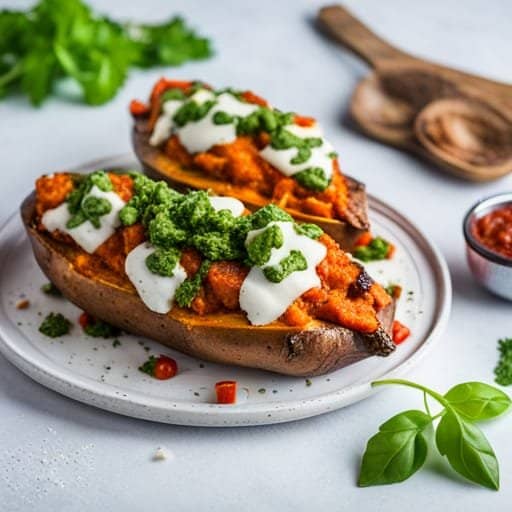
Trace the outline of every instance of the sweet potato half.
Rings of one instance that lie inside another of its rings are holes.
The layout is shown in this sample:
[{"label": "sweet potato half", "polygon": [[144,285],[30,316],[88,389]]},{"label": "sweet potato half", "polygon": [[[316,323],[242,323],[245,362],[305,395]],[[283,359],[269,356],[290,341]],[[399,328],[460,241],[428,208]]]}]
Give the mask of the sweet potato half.
[{"label": "sweet potato half", "polygon": [[279,322],[264,326],[251,326],[243,314],[226,313],[201,316],[176,306],[167,314],[158,314],[149,310],[138,297],[130,282],[107,270],[94,278],[87,277],[77,271],[72,262],[77,250],[74,246],[57,241],[49,235],[36,229],[35,222],[35,192],[26,198],[21,207],[21,215],[37,261],[44,273],[61,291],[66,298],[92,315],[119,327],[124,330],[153,339],[182,352],[198,358],[214,362],[262,369],[293,376],[313,376],[327,373],[373,355],[386,356],[396,348],[388,335],[393,321],[395,305],[391,303],[379,313],[381,327],[374,333],[365,335],[327,322],[317,322],[306,330],[291,327]]},{"label": "sweet potato half", "polygon": [[[208,175],[200,170],[185,168],[176,161],[167,156],[161,148],[150,145],[149,140],[151,134],[146,117],[135,117],[132,135],[133,147],[137,157],[144,167],[146,174],[155,179],[163,179],[170,183],[172,187],[178,190],[196,189],[201,190],[211,190],[217,195],[234,197],[242,201],[249,210],[255,210],[267,204],[270,200],[257,192],[246,187],[238,186]],[[349,251],[353,250],[359,237],[369,229],[366,192],[363,184],[350,177],[346,176],[349,195],[346,214],[347,220],[340,220],[305,214],[297,210],[283,208],[298,221],[316,224],[339,243],[343,249]]]}]

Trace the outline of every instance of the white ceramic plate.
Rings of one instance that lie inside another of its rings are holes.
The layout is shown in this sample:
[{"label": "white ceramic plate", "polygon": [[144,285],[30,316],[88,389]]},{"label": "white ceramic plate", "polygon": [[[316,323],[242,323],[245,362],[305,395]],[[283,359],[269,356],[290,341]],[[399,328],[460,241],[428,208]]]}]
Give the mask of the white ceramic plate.
[{"label": "white ceramic plate", "polygon": [[[40,292],[40,286],[47,281],[35,262],[18,213],[13,214],[0,231],[0,350],[6,358],[37,382],[69,397],[106,410],[134,417],[173,424],[207,426],[237,426],[278,423],[309,417],[337,409],[364,398],[373,392],[370,383],[374,380],[402,375],[415,366],[439,338],[448,318],[451,302],[451,287],[447,266],[436,248],[404,217],[381,201],[369,197],[372,232],[392,241],[398,248],[394,259],[368,265],[368,272],[382,284],[396,283],[404,286],[396,317],[411,328],[412,336],[387,358],[373,357],[325,376],[307,379],[285,377],[261,371],[219,365],[201,361],[176,352],[149,340],[129,335],[119,337],[121,346],[113,346],[113,341],[85,336],[76,322],[81,311],[64,299],[50,297]],[[180,371],[176,377],[167,381],[157,381],[137,370],[150,354],[168,354],[177,360]],[[41,321],[51,311],[60,312],[75,322],[70,334],[56,339],[46,337],[37,331]],[[215,382],[227,379],[239,382],[239,399],[236,405],[218,405],[214,403],[213,390]],[[80,171],[111,167],[139,167],[130,157],[124,156],[95,162],[81,167]],[[28,309],[18,310],[15,305],[22,297],[31,301]]]}]

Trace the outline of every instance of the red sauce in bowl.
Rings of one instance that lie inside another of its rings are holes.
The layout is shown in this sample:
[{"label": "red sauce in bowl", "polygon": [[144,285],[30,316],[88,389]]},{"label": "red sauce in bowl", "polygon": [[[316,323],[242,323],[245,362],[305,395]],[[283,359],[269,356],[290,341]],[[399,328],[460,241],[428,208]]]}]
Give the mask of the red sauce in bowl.
[{"label": "red sauce in bowl", "polygon": [[512,258],[512,205],[507,205],[491,212],[476,220],[473,224],[472,229],[472,233],[475,239],[481,244],[492,251],[508,258]]}]

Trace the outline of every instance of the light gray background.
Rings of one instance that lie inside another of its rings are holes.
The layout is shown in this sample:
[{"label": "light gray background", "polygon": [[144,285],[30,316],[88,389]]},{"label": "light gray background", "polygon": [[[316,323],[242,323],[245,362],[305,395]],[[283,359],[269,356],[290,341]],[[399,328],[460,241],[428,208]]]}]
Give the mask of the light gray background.
[{"label": "light gray background", "polygon": [[[355,484],[360,457],[367,439],[383,420],[402,409],[420,406],[421,396],[404,389],[391,389],[349,408],[309,420],[277,426],[226,430],[173,427],[120,417],[72,401],[38,386],[0,357],[0,507],[2,511],[149,510],[153,511],[328,510],[394,511],[398,509],[433,510],[510,510],[512,499],[512,417],[483,426],[500,459],[502,490],[498,493],[472,486],[445,470],[446,464],[434,456],[419,475],[400,485],[360,489]],[[139,1],[92,2],[99,10],[124,19],[158,20],[174,12],[181,12],[215,42],[216,58],[167,71],[133,72],[117,98],[106,106],[93,108],[52,99],[39,110],[32,109],[22,97],[0,102],[0,219],[2,223],[14,211],[38,175],[130,149],[128,103],[134,97],[145,98],[154,80],[164,73],[181,78],[199,78],[219,86],[248,87],[270,99],[277,106],[316,116],[339,152],[343,169],[366,182],[371,193],[397,206],[437,243],[449,263],[454,285],[454,303],[451,321],[438,347],[410,377],[440,390],[467,379],[492,382],[497,338],[512,335],[510,304],[490,296],[474,285],[465,262],[461,223],[465,210],[480,197],[512,189],[511,177],[492,184],[474,185],[447,177],[434,167],[360,136],[344,121],[351,90],[368,69],[353,56],[329,43],[312,29],[311,20],[323,2],[311,1]],[[409,0],[356,0],[346,2],[354,12],[394,43],[417,54],[512,83],[512,2],[505,0],[430,0],[426,3]],[[156,447],[163,446],[174,455],[173,459],[158,463],[150,461]],[[27,2],[0,2],[0,6],[26,7]]]}]

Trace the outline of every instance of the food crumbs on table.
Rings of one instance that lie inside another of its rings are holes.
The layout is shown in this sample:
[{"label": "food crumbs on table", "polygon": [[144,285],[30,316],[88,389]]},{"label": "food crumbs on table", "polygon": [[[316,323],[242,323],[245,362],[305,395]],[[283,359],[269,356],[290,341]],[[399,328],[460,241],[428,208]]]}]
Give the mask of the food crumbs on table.
[{"label": "food crumbs on table", "polygon": [[114,341],[113,339],[112,346],[115,348],[119,346],[121,346],[121,342],[117,339],[115,339]]},{"label": "food crumbs on table", "polygon": [[512,338],[506,338],[498,340],[498,350],[500,355],[498,363],[494,370],[495,376],[495,382],[503,386],[508,386],[512,384]]},{"label": "food crumbs on table", "polygon": [[309,379],[305,379],[305,383],[307,387],[308,385],[308,387],[312,385],[312,381],[308,378]]},{"label": "food crumbs on table", "polygon": [[160,447],[159,447],[154,454],[152,458],[153,461],[163,461],[167,459],[167,455],[164,449]]},{"label": "food crumbs on table", "polygon": [[20,310],[24,310],[28,308],[30,305],[30,303],[28,299],[23,299],[19,301],[18,301],[16,305],[16,309]]},{"label": "food crumbs on table", "polygon": [[258,388],[258,393],[263,394],[265,394],[266,393],[266,389],[264,388],[260,388],[259,390]]}]

